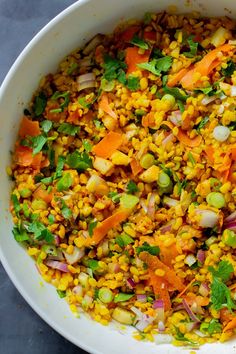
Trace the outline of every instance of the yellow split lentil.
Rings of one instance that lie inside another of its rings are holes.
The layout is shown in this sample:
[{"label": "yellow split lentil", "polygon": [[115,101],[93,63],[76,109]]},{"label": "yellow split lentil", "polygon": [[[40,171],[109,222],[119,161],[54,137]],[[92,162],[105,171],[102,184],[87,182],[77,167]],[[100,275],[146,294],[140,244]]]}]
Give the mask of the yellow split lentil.
[{"label": "yellow split lentil", "polygon": [[156,14],[145,13],[144,20],[120,25],[109,35],[98,34],[83,48],[77,49],[63,60],[54,74],[50,73],[42,79],[22,119],[11,165],[5,170],[14,181],[11,200],[15,239],[26,247],[29,255],[33,257],[44,280],[54,285],[60,297],[64,297],[75,314],[85,311],[95,320],[106,326],[113,320],[136,328],[135,339],[153,341],[158,332],[173,335],[173,345],[189,345],[193,347],[209,342],[228,340],[234,333],[236,326],[235,314],[236,306],[236,211],[236,55],[235,20],[226,17],[208,18],[197,14],[177,15],[164,12]]}]

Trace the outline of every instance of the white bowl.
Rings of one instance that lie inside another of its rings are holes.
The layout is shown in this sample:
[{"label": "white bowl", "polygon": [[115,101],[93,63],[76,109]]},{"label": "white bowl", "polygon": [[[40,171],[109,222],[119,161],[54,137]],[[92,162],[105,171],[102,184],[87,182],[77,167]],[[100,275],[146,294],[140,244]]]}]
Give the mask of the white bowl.
[{"label": "white bowl", "polygon": [[[219,0],[217,3],[213,0],[204,1],[196,0],[190,5],[188,1],[174,0],[116,0],[80,0],[60,14],[35,36],[16,61],[7,76],[0,89],[0,105],[1,119],[0,142],[1,159],[0,170],[0,256],[2,263],[11,279],[24,298],[41,317],[58,332],[72,342],[91,353],[102,354],[144,354],[175,354],[182,353],[184,349],[174,347],[169,344],[162,344],[158,346],[154,343],[138,342],[131,337],[132,330],[122,333],[109,326],[105,327],[83,316],[79,319],[74,317],[65,301],[59,299],[54,287],[43,282],[35,267],[33,262],[24,250],[15,242],[11,231],[13,226],[9,210],[9,197],[11,185],[5,171],[6,167],[10,164],[10,151],[13,147],[22,111],[29,101],[40,80],[43,75],[56,70],[58,64],[63,57],[74,49],[82,45],[97,32],[111,32],[114,27],[121,19],[141,17],[147,11],[161,11],[172,5],[177,5],[179,12],[199,11],[205,15],[215,16],[224,14],[236,17],[236,2],[232,0]],[[235,353],[235,346],[236,342],[233,340],[224,344],[207,344],[200,348],[199,354],[210,352],[218,353],[227,352],[228,354]]]}]

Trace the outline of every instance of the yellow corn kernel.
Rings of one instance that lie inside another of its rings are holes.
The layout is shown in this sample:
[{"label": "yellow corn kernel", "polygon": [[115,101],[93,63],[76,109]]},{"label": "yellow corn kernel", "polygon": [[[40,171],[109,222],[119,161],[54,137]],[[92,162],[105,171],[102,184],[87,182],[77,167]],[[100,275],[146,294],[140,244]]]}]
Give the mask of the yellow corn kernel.
[{"label": "yellow corn kernel", "polygon": [[92,211],[92,207],[91,207],[87,205],[85,206],[84,206],[82,210],[81,209],[81,213],[84,214],[82,215],[86,217],[90,215]]},{"label": "yellow corn kernel", "polygon": [[140,87],[142,91],[146,89],[148,86],[148,82],[147,78],[143,77],[142,79],[141,77],[140,83]]},{"label": "yellow corn kernel", "polygon": [[68,254],[72,254],[74,251],[74,246],[73,245],[69,245],[66,250],[66,251]]},{"label": "yellow corn kernel", "polygon": [[38,248],[32,247],[33,248],[29,247],[27,251],[30,256],[38,255],[40,251],[41,250],[36,249]]}]

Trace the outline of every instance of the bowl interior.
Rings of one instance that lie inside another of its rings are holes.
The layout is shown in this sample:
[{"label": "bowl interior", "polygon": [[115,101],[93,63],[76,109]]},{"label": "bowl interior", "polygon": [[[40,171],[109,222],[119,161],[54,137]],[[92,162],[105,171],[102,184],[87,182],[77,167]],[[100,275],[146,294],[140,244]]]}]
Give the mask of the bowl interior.
[{"label": "bowl interior", "polygon": [[[223,14],[236,17],[236,2],[229,0],[218,1],[216,6],[215,1],[209,0],[203,4],[197,0],[192,2],[176,0],[161,0],[157,2],[152,0],[121,0],[117,1],[105,0],[81,0],[76,3],[59,15],[34,38],[22,53],[13,66],[6,78],[0,90],[1,123],[0,138],[1,159],[0,170],[0,255],[3,265],[17,288],[28,302],[40,316],[60,333],[75,344],[92,353],[107,354],[133,353],[140,354],[144,352],[151,354],[157,353],[173,354],[182,353],[184,349],[173,347],[168,344],[162,344],[158,347],[153,343],[137,342],[130,334],[133,330],[121,331],[113,326],[105,327],[82,316],[78,319],[74,317],[65,301],[60,300],[54,288],[43,281],[37,271],[33,262],[23,249],[15,241],[11,232],[13,226],[9,212],[9,195],[11,184],[6,174],[6,168],[10,163],[10,152],[13,147],[19,123],[23,110],[37,86],[41,77],[49,72],[55,71],[60,60],[74,49],[82,45],[95,34],[99,32],[111,32],[119,21],[129,18],[141,17],[147,10],[156,12],[176,6],[177,12],[189,12],[193,10],[199,11],[205,15],[218,16]],[[202,346],[197,353],[202,354],[210,350],[220,354],[223,350],[229,353],[235,353],[234,340],[222,345],[216,344]]]}]

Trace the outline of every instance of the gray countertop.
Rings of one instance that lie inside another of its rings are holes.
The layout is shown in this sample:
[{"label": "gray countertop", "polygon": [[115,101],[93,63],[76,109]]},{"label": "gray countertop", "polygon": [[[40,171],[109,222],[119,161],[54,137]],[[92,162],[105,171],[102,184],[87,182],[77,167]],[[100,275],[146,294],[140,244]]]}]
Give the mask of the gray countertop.
[{"label": "gray countertop", "polygon": [[[76,347],[62,337],[52,329],[32,310],[12,284],[0,262],[0,264],[0,353],[5,354],[70,354],[74,353],[81,354],[86,354],[84,351]],[[16,58],[25,46],[40,29],[51,19],[65,8],[75,2],[75,0],[0,0],[0,84]]]}]

